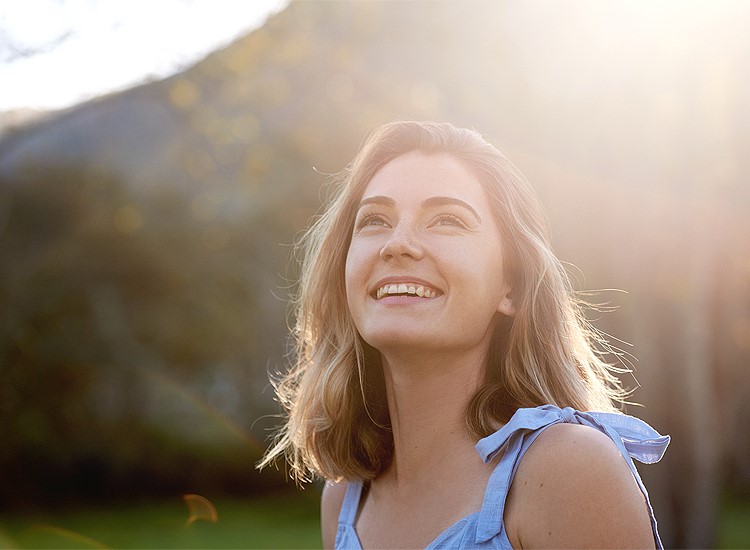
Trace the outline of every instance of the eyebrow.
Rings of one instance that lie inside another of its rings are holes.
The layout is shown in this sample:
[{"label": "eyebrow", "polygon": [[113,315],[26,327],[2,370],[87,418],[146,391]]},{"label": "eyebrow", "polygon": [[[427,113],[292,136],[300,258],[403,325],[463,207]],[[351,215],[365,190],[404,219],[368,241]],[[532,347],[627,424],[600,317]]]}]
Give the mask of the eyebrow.
[{"label": "eyebrow", "polygon": [[[421,205],[424,208],[431,208],[448,205],[456,205],[465,209],[471,213],[480,225],[482,222],[481,218],[473,207],[461,199],[445,196],[436,196],[425,199]],[[378,196],[367,197],[360,202],[359,209],[368,204],[376,204],[391,207],[395,206],[395,200],[390,197],[378,195]]]},{"label": "eyebrow", "polygon": [[392,198],[385,196],[374,196],[363,199],[359,204],[358,210],[364,206],[370,204],[377,204],[391,207],[395,206],[395,202]]}]

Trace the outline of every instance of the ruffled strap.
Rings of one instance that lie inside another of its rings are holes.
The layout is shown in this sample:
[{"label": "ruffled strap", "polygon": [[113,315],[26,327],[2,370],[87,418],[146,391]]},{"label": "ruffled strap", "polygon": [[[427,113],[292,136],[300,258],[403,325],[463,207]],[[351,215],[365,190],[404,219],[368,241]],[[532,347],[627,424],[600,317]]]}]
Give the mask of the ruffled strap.
[{"label": "ruffled strap", "polygon": [[670,436],[663,436],[644,421],[624,414],[601,412],[581,412],[568,407],[562,409],[552,405],[546,405],[536,408],[519,409],[505,426],[493,434],[479,441],[475,447],[485,463],[490,462],[503,448],[518,430],[536,431],[557,423],[574,423],[591,426],[608,434],[616,443],[620,442],[629,456],[641,462],[649,464],[657,462],[662,458],[670,441]]},{"label": "ruffled strap", "polygon": [[663,457],[671,437],[661,435],[644,421],[624,414],[600,412],[581,412],[569,407],[561,408],[551,405],[545,405],[540,407],[518,409],[508,423],[495,433],[479,441],[475,448],[486,464],[504,450],[504,454],[492,475],[486,492],[477,533],[477,542],[485,542],[502,531],[505,498],[521,458],[531,444],[544,428],[557,423],[572,423],[590,426],[608,435],[626,459],[648,504],[656,545],[661,547],[653,514],[646,489],[630,458],[649,464],[657,462]]}]

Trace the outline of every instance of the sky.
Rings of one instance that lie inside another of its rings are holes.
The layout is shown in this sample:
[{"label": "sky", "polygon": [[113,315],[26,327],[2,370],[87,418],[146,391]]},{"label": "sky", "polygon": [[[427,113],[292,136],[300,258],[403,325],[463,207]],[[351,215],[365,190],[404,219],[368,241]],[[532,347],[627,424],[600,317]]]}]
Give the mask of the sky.
[{"label": "sky", "polygon": [[61,109],[108,92],[130,87],[148,80],[163,78],[199,60],[211,51],[228,44],[241,35],[263,24],[269,15],[283,9],[289,0],[6,0],[0,3],[0,112],[21,109]]}]

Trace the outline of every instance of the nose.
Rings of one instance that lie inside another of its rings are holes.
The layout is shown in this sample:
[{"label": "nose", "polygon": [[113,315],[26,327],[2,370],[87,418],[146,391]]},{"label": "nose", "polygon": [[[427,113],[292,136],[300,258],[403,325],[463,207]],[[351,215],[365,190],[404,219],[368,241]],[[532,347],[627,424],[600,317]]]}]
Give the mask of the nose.
[{"label": "nose", "polygon": [[424,254],[423,248],[415,232],[403,226],[397,226],[392,233],[380,251],[380,258],[386,261],[390,260],[410,258],[414,260],[418,260],[422,258]]}]

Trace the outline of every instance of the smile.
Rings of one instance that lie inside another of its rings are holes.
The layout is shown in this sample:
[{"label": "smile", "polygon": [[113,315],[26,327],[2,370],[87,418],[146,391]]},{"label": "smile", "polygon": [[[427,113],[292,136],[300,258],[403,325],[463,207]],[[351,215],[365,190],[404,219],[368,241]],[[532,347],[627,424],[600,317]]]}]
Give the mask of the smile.
[{"label": "smile", "polygon": [[416,296],[422,298],[435,298],[439,292],[423,285],[401,283],[399,284],[386,284],[379,288],[375,293],[375,298],[379,300],[380,299],[387,296],[397,296],[401,295],[410,296]]}]

